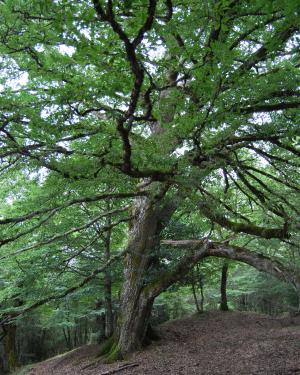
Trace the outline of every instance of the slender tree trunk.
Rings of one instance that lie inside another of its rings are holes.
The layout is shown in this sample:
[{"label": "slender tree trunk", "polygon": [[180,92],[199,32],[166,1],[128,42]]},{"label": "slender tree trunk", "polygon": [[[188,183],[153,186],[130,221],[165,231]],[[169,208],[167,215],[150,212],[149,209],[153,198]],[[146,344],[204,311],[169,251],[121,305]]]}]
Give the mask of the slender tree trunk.
[{"label": "slender tree trunk", "polygon": [[298,304],[297,311],[300,315],[300,281],[298,282],[294,282],[294,287],[297,294],[298,300]]},{"label": "slender tree trunk", "polygon": [[203,284],[201,284],[200,287],[200,292],[201,296],[200,305],[201,312],[204,312],[204,297]]},{"label": "slender tree trunk", "polygon": [[[104,275],[104,296],[105,318],[105,337],[111,337],[113,333],[114,325],[114,321],[112,301],[112,287],[111,272],[109,268],[106,268]],[[110,258],[111,238],[112,232],[110,228],[106,233],[104,239],[104,254],[105,262],[108,262]],[[109,215],[106,220],[106,226],[110,227],[111,223],[111,218]],[[108,211],[110,208],[108,202]]]},{"label": "slender tree trunk", "polygon": [[192,291],[193,295],[196,308],[198,313],[202,313],[201,307],[198,300],[196,291],[195,286],[194,282],[193,284],[192,282]]},{"label": "slender tree trunk", "polygon": [[10,372],[14,371],[18,366],[18,357],[16,347],[16,338],[17,328],[16,324],[11,323],[5,326],[5,336],[3,340],[4,354],[4,367],[5,371]]},{"label": "slender tree trunk", "polygon": [[204,312],[204,293],[203,282],[203,278],[200,274],[199,284],[200,288],[201,301],[200,299],[200,306],[201,312]]},{"label": "slender tree trunk", "polygon": [[220,289],[221,293],[221,297],[220,310],[223,311],[227,311],[229,310],[227,300],[227,285],[228,267],[228,263],[226,262],[225,261],[222,267],[221,280],[221,285]]},{"label": "slender tree trunk", "polygon": [[68,350],[71,350],[73,347],[72,343],[71,336],[70,328],[68,327],[64,328],[63,327],[63,332],[66,344]]},{"label": "slender tree trunk", "polygon": [[[105,313],[101,313],[96,315],[96,325],[98,334],[97,341],[98,343],[102,342],[105,337]],[[103,301],[101,300],[97,300],[96,303],[96,310],[100,310],[100,309],[103,305]]]},{"label": "slender tree trunk", "polygon": [[0,375],[5,375],[3,374],[5,373],[3,360],[0,355]]},{"label": "slender tree trunk", "polygon": [[75,325],[74,330],[74,336],[73,343],[73,347],[76,347],[78,343],[78,334],[79,326],[77,325]]},{"label": "slender tree trunk", "polygon": [[193,296],[197,312],[200,313],[204,312],[203,311],[201,308],[201,304],[200,306],[197,295],[196,287],[196,283],[195,274],[194,270],[192,270],[191,275],[191,284]]}]

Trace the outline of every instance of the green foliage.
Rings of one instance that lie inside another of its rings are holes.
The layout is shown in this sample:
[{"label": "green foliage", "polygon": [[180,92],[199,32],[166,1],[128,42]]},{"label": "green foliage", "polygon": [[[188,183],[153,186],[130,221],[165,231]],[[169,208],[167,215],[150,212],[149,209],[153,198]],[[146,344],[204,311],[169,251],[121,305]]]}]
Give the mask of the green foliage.
[{"label": "green foliage", "polygon": [[[244,248],[278,261],[289,270],[289,281],[300,288],[299,207],[299,82],[299,1],[226,1],[97,1],[77,2],[71,1],[10,0],[0,2],[0,200],[0,321],[16,319],[22,340],[27,330],[55,332],[60,350],[64,349],[64,332],[75,334],[86,318],[90,335],[98,331],[94,321],[106,308],[95,308],[96,301],[106,300],[105,275],[112,283],[113,310],[118,311],[125,263],[115,262],[104,268],[109,259],[119,256],[135,234],[132,229],[138,214],[138,206],[145,195],[160,218],[156,229],[162,239],[203,239]],[[262,300],[277,300],[269,311],[274,313],[297,304],[294,292],[280,284],[230,262],[231,283],[228,292],[232,308],[239,308],[241,296],[250,294],[248,308],[264,311]],[[140,254],[149,260],[143,272],[141,286],[145,286],[166,272],[174,271],[187,252],[195,249],[158,245],[146,254]],[[178,318],[194,310],[190,286],[191,274],[156,300],[156,308],[163,310],[166,318]],[[206,259],[198,266],[204,282],[205,308],[218,307],[221,261]],[[111,360],[119,355],[120,348],[116,344],[110,350]],[[172,204],[176,208],[170,220],[165,218]],[[46,343],[44,352],[52,352]]]}]

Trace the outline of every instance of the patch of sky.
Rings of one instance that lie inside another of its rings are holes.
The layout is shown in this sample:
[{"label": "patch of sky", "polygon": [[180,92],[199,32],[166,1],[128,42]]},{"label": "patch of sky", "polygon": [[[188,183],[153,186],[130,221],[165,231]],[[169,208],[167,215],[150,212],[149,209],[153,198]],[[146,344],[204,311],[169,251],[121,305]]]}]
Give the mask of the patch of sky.
[{"label": "patch of sky", "polygon": [[60,44],[57,48],[61,54],[66,55],[70,57],[75,53],[76,49],[75,47],[64,44]]}]

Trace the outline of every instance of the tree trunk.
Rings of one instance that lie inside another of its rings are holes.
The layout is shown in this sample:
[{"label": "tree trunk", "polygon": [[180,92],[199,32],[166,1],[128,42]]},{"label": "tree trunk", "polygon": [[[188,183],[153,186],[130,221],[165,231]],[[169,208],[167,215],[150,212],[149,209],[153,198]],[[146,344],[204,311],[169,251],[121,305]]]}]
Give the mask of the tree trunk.
[{"label": "tree trunk", "polygon": [[63,326],[63,333],[65,340],[67,349],[70,350],[72,349],[72,344],[71,339],[70,328],[68,327],[64,328]]},{"label": "tree trunk", "polygon": [[[100,313],[102,314],[97,313],[96,318],[96,325],[98,334],[97,341],[97,342],[101,343],[105,337],[105,313]],[[100,310],[103,304],[103,301],[101,300],[97,300],[96,303],[96,310]]]},{"label": "tree trunk", "polygon": [[[160,242],[160,233],[169,221],[172,215],[175,211],[178,205],[177,201],[168,202],[164,205],[161,203],[170,186],[168,183],[161,183],[153,182],[149,179],[144,179],[139,186],[141,190],[147,191],[152,198],[144,197],[136,198],[132,211],[133,217],[129,230],[129,237],[128,250],[124,264],[124,282],[122,288],[120,309],[115,332],[110,341],[105,349],[107,353],[107,360],[112,362],[115,358],[123,357],[141,347],[145,342],[149,321],[154,300],[154,297],[147,287],[147,278],[149,269],[158,265],[159,261],[157,256],[153,253],[159,248]],[[160,103],[161,121],[157,121],[151,125],[151,136],[156,136],[164,133],[164,125],[172,122],[176,109],[176,105],[171,98],[172,91],[176,85],[178,73],[172,71],[167,75],[167,80],[170,85],[168,89],[161,91],[160,96]],[[175,139],[173,144],[169,146],[171,151],[177,142]],[[181,201],[183,197],[180,193],[177,200]]]},{"label": "tree trunk", "polygon": [[107,354],[107,361],[109,362],[121,357],[125,357],[130,353],[140,348],[144,345],[148,328],[149,321],[154,300],[154,297],[147,287],[147,279],[152,269],[158,266],[158,259],[156,255],[159,245],[159,237],[160,233],[172,215],[177,206],[176,202],[172,202],[164,207],[158,199],[154,202],[147,197],[141,197],[136,199],[132,213],[133,219],[130,225],[129,234],[128,252],[125,259],[124,270],[124,279],[121,296],[120,310],[117,322],[117,326],[113,336],[107,346],[103,348],[103,354]]},{"label": "tree trunk", "polygon": [[16,324],[12,323],[9,324],[4,327],[5,332],[5,336],[3,340],[4,354],[3,366],[5,371],[10,372],[14,371],[18,366],[18,357],[16,347],[16,336],[17,328]]},{"label": "tree trunk", "polygon": [[297,294],[298,299],[298,303],[297,312],[300,313],[300,280],[298,282],[297,280],[294,284],[294,287]]},{"label": "tree trunk", "polygon": [[200,296],[201,294],[200,307],[201,311],[204,312],[204,296],[203,283],[204,285],[203,281],[203,277],[204,276],[200,275],[199,283],[200,287]]},{"label": "tree trunk", "polygon": [[226,262],[225,261],[222,267],[221,281],[221,285],[220,289],[221,295],[220,310],[223,311],[227,311],[229,310],[227,302],[227,283],[228,267],[228,263]]},{"label": "tree trunk", "polygon": [[197,274],[195,278],[195,272],[193,269],[191,272],[191,282],[192,292],[196,308],[196,309],[198,313],[202,313],[204,311],[201,308],[201,302],[200,305],[198,299],[197,295],[196,286],[197,282],[196,277],[198,276]]},{"label": "tree trunk", "polygon": [[153,303],[153,298],[147,298],[147,294],[143,293],[143,289],[145,281],[145,274],[148,267],[152,249],[158,244],[157,239],[158,219],[155,206],[153,206],[148,198],[142,197],[137,200],[133,213],[135,218],[131,225],[129,236],[130,241],[128,245],[129,252],[126,257],[124,271],[124,282],[121,297],[121,309],[117,324],[118,344],[114,351],[119,351],[123,356],[138,349],[142,346],[145,337]]},{"label": "tree trunk", "polygon": [[[111,272],[109,268],[107,268],[104,273],[104,296],[105,318],[105,337],[108,338],[112,336],[114,327],[113,307],[112,304],[112,287]],[[104,254],[105,262],[108,262],[110,259],[111,235],[112,231],[109,228],[105,235],[104,242]],[[108,228],[111,224],[111,218],[109,215],[106,220],[106,225]],[[108,202],[108,210],[111,209]]]}]

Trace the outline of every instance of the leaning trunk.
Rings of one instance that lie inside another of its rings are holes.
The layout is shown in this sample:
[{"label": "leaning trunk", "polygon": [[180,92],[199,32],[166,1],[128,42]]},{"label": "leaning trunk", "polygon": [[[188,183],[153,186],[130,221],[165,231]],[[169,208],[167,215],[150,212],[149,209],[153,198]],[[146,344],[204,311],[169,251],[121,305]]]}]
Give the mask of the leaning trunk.
[{"label": "leaning trunk", "polygon": [[147,330],[147,326],[149,321],[153,303],[153,298],[149,297],[144,291],[145,277],[151,261],[151,252],[159,244],[157,235],[158,229],[158,213],[156,205],[151,202],[148,198],[143,197],[136,200],[129,235],[128,253],[125,260],[124,269],[124,280],[121,297],[121,306],[116,329],[109,346],[105,348],[108,361],[113,361],[119,357],[123,357],[132,352],[140,348],[143,344]]},{"label": "leaning trunk", "polygon": [[118,344],[122,355],[125,356],[130,353],[141,348],[147,341],[147,333],[149,321],[151,314],[154,299],[148,297],[145,293],[141,292],[140,294],[136,294],[135,304],[131,303],[126,306],[125,310],[122,311],[119,330],[119,339]]}]

